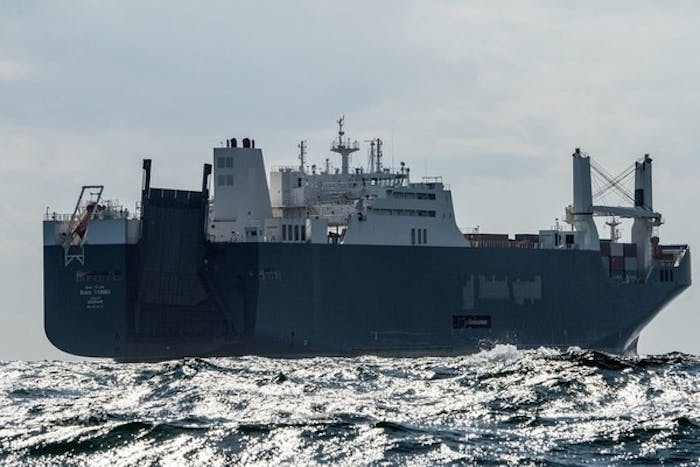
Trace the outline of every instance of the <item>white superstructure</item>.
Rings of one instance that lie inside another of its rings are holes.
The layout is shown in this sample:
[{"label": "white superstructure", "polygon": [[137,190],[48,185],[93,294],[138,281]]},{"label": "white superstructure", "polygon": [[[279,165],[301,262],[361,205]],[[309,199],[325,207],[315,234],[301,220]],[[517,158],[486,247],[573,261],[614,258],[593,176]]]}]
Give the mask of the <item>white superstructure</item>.
[{"label": "white superstructure", "polygon": [[420,183],[412,183],[386,190],[383,197],[369,197],[356,202],[357,210],[350,218],[349,226],[343,240],[344,244],[387,244],[387,239],[392,238],[391,244],[402,245],[467,246],[467,242],[455,222],[454,217],[451,193],[439,179],[431,180],[427,179]]},{"label": "white superstructure", "polygon": [[215,241],[245,241],[254,242],[261,241],[264,236],[264,221],[272,217],[269,193],[264,171],[262,151],[254,147],[255,142],[247,138],[242,139],[243,147],[237,147],[236,138],[227,141],[226,148],[214,148],[214,178],[215,199],[210,217],[209,230],[210,237]]},{"label": "white superstructure", "polygon": [[349,155],[359,149],[359,144],[346,137],[342,117],[338,122],[338,138],[331,143],[330,150],[341,155],[341,170],[332,170],[327,158],[325,170],[320,170],[313,164],[309,171],[306,165],[306,142],[300,142],[299,167],[275,167],[270,174],[270,189],[266,185],[262,155],[251,140],[244,139],[244,148],[239,148],[235,139],[227,140],[226,148],[215,148],[213,174],[215,197],[208,224],[209,239],[216,242],[294,242],[396,245],[466,246],[467,242],[455,223],[451,193],[439,179],[426,179],[419,183],[410,183],[410,169],[402,162],[398,171],[383,167],[382,140],[377,138],[370,141],[369,167],[349,168]]}]

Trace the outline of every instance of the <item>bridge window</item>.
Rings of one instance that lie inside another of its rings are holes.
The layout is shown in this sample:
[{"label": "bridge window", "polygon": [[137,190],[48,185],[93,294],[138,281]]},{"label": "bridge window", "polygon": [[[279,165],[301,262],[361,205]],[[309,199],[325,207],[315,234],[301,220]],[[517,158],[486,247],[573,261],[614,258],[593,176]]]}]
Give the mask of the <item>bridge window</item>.
[{"label": "bridge window", "polygon": [[378,215],[410,216],[427,217],[436,217],[436,210],[426,210],[404,209],[393,209],[377,208],[369,207],[368,209],[374,213]]},{"label": "bridge window", "polygon": [[233,186],[233,175],[223,175],[219,174],[217,177],[217,186]]},{"label": "bridge window", "polygon": [[218,169],[229,168],[233,168],[233,158],[231,157],[219,156],[216,160],[216,168]]},{"label": "bridge window", "polygon": [[423,244],[427,244],[428,241],[427,236],[427,228],[411,228],[411,244],[413,245],[417,244],[421,245]]},{"label": "bridge window", "polygon": [[659,280],[662,282],[671,282],[674,280],[673,277],[673,270],[671,269],[660,269],[659,272]]}]

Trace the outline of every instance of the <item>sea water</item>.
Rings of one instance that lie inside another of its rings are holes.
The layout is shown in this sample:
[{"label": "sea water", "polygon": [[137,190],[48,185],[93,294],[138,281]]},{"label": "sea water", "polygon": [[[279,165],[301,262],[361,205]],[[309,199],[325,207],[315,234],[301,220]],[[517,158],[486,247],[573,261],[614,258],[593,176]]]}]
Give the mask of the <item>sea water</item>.
[{"label": "sea water", "polygon": [[109,361],[69,362],[0,362],[0,465],[78,465],[93,466],[148,465],[450,465],[454,464],[571,465],[606,464],[700,464],[700,359],[684,354],[623,358],[578,349],[521,351],[507,345],[485,352],[456,358],[381,358],[369,356],[354,358],[271,359],[254,357],[179,360],[150,364],[120,364]]}]

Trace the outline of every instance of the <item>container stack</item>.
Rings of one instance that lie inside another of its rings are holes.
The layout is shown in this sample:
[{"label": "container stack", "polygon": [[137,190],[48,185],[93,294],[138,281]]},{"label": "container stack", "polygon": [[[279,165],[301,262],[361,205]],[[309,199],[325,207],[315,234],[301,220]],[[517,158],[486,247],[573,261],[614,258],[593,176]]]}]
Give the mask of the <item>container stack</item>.
[{"label": "container stack", "polygon": [[515,234],[515,243],[520,246],[527,247],[537,247],[540,241],[539,234]]},{"label": "container stack", "polygon": [[634,243],[627,243],[623,245],[623,253],[625,265],[624,267],[625,271],[625,275],[628,281],[634,281],[638,280],[639,276],[638,260],[637,255],[637,245]]},{"label": "container stack", "polygon": [[621,282],[633,282],[639,279],[639,273],[637,255],[637,245],[633,243],[613,243],[608,240],[600,240],[602,264],[605,270],[609,272],[610,277]]},{"label": "container stack", "polygon": [[471,233],[464,235],[473,247],[500,248],[508,247],[509,238],[507,234],[491,234]]}]

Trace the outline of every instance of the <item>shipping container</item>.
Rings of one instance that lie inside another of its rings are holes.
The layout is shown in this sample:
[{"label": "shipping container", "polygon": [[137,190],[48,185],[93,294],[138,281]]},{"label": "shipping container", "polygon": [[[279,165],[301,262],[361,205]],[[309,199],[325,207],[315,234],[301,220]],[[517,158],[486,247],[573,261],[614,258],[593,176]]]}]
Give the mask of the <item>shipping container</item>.
[{"label": "shipping container", "polygon": [[636,271],[638,268],[638,262],[636,256],[634,257],[625,257],[624,260],[625,270],[632,270]]},{"label": "shipping container", "polygon": [[476,236],[478,240],[489,241],[508,241],[509,237],[508,234],[476,234]]},{"label": "shipping container", "polygon": [[539,242],[539,235],[537,234],[515,234],[515,241],[527,241],[536,243]]},{"label": "shipping container", "polygon": [[477,244],[487,244],[494,243],[498,242],[507,243],[509,239],[508,234],[484,234],[470,233],[463,236],[472,243]]},{"label": "shipping container", "polygon": [[600,244],[601,256],[608,257],[610,256],[610,241],[601,240]]},{"label": "shipping container", "polygon": [[610,263],[612,272],[613,271],[624,271],[625,267],[624,257],[620,256],[613,256],[610,258],[611,262]]},{"label": "shipping container", "polygon": [[626,257],[636,257],[637,255],[637,245],[634,243],[627,243],[623,244],[623,255]]}]

